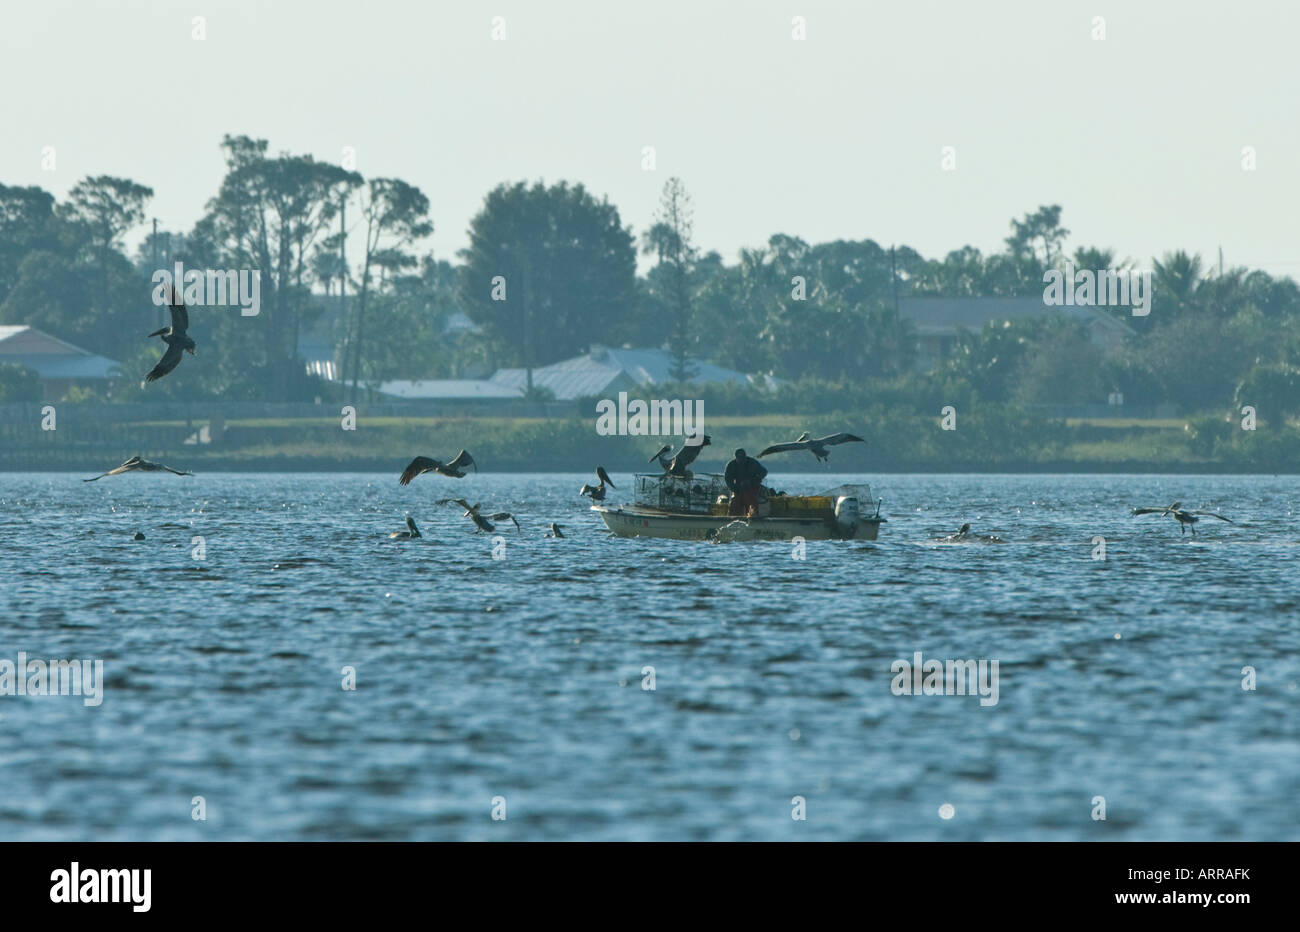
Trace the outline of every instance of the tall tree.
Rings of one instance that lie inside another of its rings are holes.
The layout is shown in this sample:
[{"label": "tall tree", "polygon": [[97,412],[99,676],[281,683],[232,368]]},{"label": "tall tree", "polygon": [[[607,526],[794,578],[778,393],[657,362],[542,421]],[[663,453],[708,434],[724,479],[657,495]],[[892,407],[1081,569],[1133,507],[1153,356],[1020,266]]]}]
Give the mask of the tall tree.
[{"label": "tall tree", "polygon": [[657,269],[662,300],[671,317],[668,345],[673,361],[670,374],[675,380],[684,381],[690,379],[689,362],[693,324],[692,277],[697,256],[693,241],[693,207],[691,198],[680,178],[672,177],[665,183],[654,223],[643,237],[642,252],[657,256]]},{"label": "tall tree", "polygon": [[547,188],[541,181],[530,186],[522,182],[493,188],[469,228],[470,246],[459,254],[464,261],[460,300],[467,315],[483,329],[496,364],[529,366],[549,363],[587,350],[593,343],[604,342],[612,324],[636,302],[635,249],[631,231],[622,225],[617,209],[606,200],[593,197],[583,186],[562,182]]},{"label": "tall tree", "polygon": [[396,178],[378,178],[370,180],[363,190],[361,212],[364,230],[360,288],[357,298],[353,336],[350,341],[352,362],[351,381],[352,400],[356,401],[363,360],[363,352],[369,302],[374,289],[376,271],[385,278],[416,264],[416,258],[405,251],[412,243],[433,233],[433,223],[428,219],[429,201],[419,189]]}]

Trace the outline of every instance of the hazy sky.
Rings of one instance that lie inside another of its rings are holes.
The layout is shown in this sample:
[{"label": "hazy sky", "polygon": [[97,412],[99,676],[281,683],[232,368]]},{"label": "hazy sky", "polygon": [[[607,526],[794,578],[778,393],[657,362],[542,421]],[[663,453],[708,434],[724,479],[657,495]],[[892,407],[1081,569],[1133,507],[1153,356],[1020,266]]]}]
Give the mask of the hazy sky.
[{"label": "hazy sky", "polygon": [[[351,145],[363,175],[395,175],[420,187],[432,201],[434,253],[452,259],[486,191],[503,180],[579,181],[612,201],[638,234],[649,224],[664,180],[678,174],[695,198],[697,244],[728,257],[781,231],[813,242],[841,238],[908,244],[932,257],[969,243],[987,251],[999,248],[1011,217],[1058,202],[1074,245],[1108,246],[1138,260],[1178,247],[1283,274],[1300,274],[1300,227],[1295,220],[1300,154],[1300,3],[1088,0],[1084,2],[857,2],[670,0],[383,2],[210,0],[107,3],[3,0],[0,13],[0,184],[39,184],[59,197],[85,174],[124,175],[155,189],[150,211],[164,229],[188,231],[223,177],[220,136],[238,132],[270,140],[270,148],[335,161]],[[656,149],[657,170],[641,170],[643,146]],[[940,170],[944,146],[956,149],[956,171]],[[1241,169],[1245,145],[1257,150],[1257,170]],[[806,19],[807,40],[791,39],[793,17]],[[42,149],[55,147],[56,170],[41,170]],[[491,39],[494,16],[505,17],[506,41]],[[192,39],[195,16],[206,17],[206,40]],[[1097,16],[1105,18],[1105,40],[1091,38]]]}]

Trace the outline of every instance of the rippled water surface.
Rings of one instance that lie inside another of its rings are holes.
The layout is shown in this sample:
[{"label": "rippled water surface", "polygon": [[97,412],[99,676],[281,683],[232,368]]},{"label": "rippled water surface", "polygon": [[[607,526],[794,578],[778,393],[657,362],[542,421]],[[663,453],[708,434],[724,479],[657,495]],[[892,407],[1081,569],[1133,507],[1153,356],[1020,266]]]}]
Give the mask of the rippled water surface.
[{"label": "rippled water surface", "polygon": [[[0,658],[102,658],[106,675],[103,704],[89,709],[77,696],[0,696],[0,839],[1300,839],[1300,480],[1293,477],[874,476],[888,521],[878,543],[812,542],[800,561],[789,544],[614,540],[574,493],[587,476],[479,475],[460,481],[425,476],[403,489],[392,475],[125,475],[86,485],[73,475],[0,474]],[[999,703],[983,708],[976,696],[894,696],[890,665],[919,651],[925,658],[998,660]],[[504,558],[492,559],[492,539],[435,499],[451,493],[517,513],[524,532],[506,523]],[[1195,541],[1167,517],[1130,517],[1128,506],[1173,501],[1223,512],[1237,523],[1203,520]],[[806,494],[858,476],[780,475],[779,487]],[[934,544],[966,520],[1007,544]],[[412,544],[387,540],[409,511],[427,535]],[[631,477],[615,474],[611,503],[625,500]],[[563,541],[541,536],[552,519],[567,526]],[[790,818],[794,796],[806,799],[806,822]],[[206,822],[191,819],[193,797],[206,800]],[[1242,690],[1244,666],[1256,669],[1257,690]],[[504,798],[506,820],[492,820],[493,798]],[[1093,820],[1095,797],[1105,797],[1106,821]],[[356,690],[341,688],[347,666],[356,669]],[[1096,536],[1105,537],[1106,560],[1094,560]]]}]

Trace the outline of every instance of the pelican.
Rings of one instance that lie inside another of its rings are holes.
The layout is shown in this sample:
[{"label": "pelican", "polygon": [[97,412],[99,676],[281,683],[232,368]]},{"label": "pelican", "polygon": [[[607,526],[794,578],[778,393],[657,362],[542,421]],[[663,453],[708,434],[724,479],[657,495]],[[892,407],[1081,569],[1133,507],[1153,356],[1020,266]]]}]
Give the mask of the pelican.
[{"label": "pelican", "polygon": [[1185,529],[1189,527],[1195,537],[1196,531],[1195,526],[1200,516],[1210,516],[1229,523],[1236,523],[1229,519],[1216,513],[1200,510],[1191,511],[1181,509],[1181,501],[1174,501],[1169,506],[1133,508],[1131,513],[1135,516],[1149,514],[1172,515],[1178,523],[1180,528],[1180,536],[1185,535]]},{"label": "pelican", "polygon": [[680,449],[670,457],[671,445],[664,445],[647,462],[653,462],[657,461],[666,473],[675,476],[689,478],[691,474],[687,468],[698,456],[703,447],[711,444],[711,437],[705,433],[698,442],[692,442],[695,435],[686,439]]},{"label": "pelican", "polygon": [[849,442],[866,442],[863,438],[847,433],[841,432],[816,439],[812,439],[810,433],[804,431],[796,441],[776,444],[769,446],[759,453],[759,458],[769,454],[801,450],[809,450],[819,462],[827,460],[829,455],[828,446],[841,444]]},{"label": "pelican", "polygon": [[959,542],[974,541],[988,543],[1006,543],[1003,539],[994,535],[975,535],[971,533],[971,523],[963,523],[956,534],[936,539],[942,542]]},{"label": "pelican", "polygon": [[599,480],[599,484],[595,486],[584,484],[580,490],[580,495],[589,495],[593,501],[603,501],[606,496],[606,486],[613,488],[617,488],[609,478],[603,466],[597,466],[596,471]]},{"label": "pelican", "polygon": [[160,379],[175,369],[182,359],[183,351],[195,355],[196,343],[187,335],[188,323],[188,313],[179,296],[173,287],[170,308],[171,326],[162,328],[148,335],[150,339],[158,335],[167,346],[165,353],[141,383],[142,388],[148,383]]},{"label": "pelican", "polygon": [[390,539],[401,540],[420,539],[422,536],[412,517],[408,516],[405,519],[408,530],[404,531],[397,531],[393,532],[389,535]]},{"label": "pelican", "polygon": [[489,533],[493,532],[497,529],[490,521],[498,521],[511,520],[521,534],[521,528],[517,520],[508,512],[497,512],[485,516],[480,511],[482,503],[476,503],[471,506],[464,498],[458,499],[446,499],[438,500],[436,504],[442,505],[447,504],[456,504],[465,509],[463,516],[471,519],[479,529]]},{"label": "pelican", "polygon": [[137,531],[133,536],[133,541],[142,541],[146,539],[145,535],[141,532]]},{"label": "pelican", "polygon": [[95,477],[82,480],[86,482],[96,481],[102,478],[121,474],[132,471],[138,471],[151,472],[166,471],[179,476],[193,476],[193,473],[177,470],[165,465],[144,460],[137,455],[132,457],[119,466],[107,472]]},{"label": "pelican", "polygon": [[418,476],[431,471],[453,478],[465,478],[464,466],[472,466],[477,473],[477,466],[472,457],[466,450],[462,449],[450,462],[444,463],[436,459],[422,456],[415,457],[402,473],[399,479],[400,484],[407,485]]},{"label": "pelican", "polygon": [[564,538],[565,536],[562,532],[562,526],[552,521],[549,526],[548,536],[559,539],[560,538]]}]

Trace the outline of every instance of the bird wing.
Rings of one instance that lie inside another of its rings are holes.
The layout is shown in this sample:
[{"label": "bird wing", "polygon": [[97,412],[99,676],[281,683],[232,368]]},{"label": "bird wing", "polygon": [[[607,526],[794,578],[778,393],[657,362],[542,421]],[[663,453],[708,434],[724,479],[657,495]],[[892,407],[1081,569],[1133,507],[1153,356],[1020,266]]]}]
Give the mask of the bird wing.
[{"label": "bird wing", "polygon": [[477,473],[477,467],[473,458],[466,450],[462,449],[450,462],[446,464],[449,469],[462,469],[466,466],[472,466]]},{"label": "bird wing", "polygon": [[617,488],[610,479],[603,466],[597,466],[596,472],[602,483],[607,484],[613,488]]},{"label": "bird wing", "polygon": [[183,336],[187,332],[189,321],[188,312],[180,297],[179,293],[173,287],[170,309],[172,323],[171,328],[174,335]]},{"label": "bird wing", "polygon": [[505,512],[498,512],[487,516],[491,521],[499,521],[510,520],[515,524],[516,528],[521,530],[520,526],[518,522],[511,513]]},{"label": "bird wing", "polygon": [[1229,519],[1216,513],[1197,510],[1199,511],[1191,511],[1186,513],[1199,516],[1210,516],[1229,523],[1236,523]]},{"label": "bird wing", "polygon": [[1161,507],[1152,507],[1132,508],[1132,515],[1159,514],[1168,514],[1168,506],[1163,506]]},{"label": "bird wing", "polygon": [[179,476],[192,476],[194,473],[183,471],[177,470],[163,464],[162,468],[169,472]]},{"label": "bird wing", "polygon": [[441,464],[437,460],[422,456],[416,456],[402,472],[399,478],[400,485],[407,485],[415,478],[425,472],[434,469]]},{"label": "bird wing", "polygon": [[672,447],[669,445],[664,445],[646,462],[651,463],[662,457],[667,453],[671,452]]},{"label": "bird wing", "polygon": [[183,353],[182,348],[177,342],[169,345],[167,350],[156,365],[147,375],[144,381],[148,383],[159,379],[174,370],[181,360]]},{"label": "bird wing", "polygon": [[758,454],[759,457],[775,453],[803,450],[807,449],[809,445],[807,441],[796,441],[771,445]]},{"label": "bird wing", "polygon": [[819,439],[813,442],[824,445],[836,445],[851,442],[866,442],[863,438],[844,432],[840,432]]},{"label": "bird wing", "polygon": [[98,476],[88,479],[82,480],[86,482],[95,481],[102,478],[121,474],[134,469],[142,462],[138,456],[133,456],[122,464],[115,468]]}]

